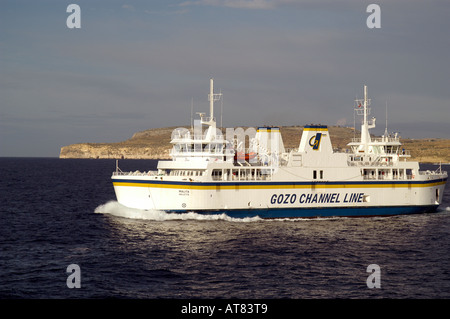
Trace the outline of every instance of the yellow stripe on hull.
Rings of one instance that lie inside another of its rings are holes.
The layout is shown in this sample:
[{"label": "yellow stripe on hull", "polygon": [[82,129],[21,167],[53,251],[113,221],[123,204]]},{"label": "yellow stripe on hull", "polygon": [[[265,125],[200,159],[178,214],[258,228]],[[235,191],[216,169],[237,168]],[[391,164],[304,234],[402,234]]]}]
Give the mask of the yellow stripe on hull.
[{"label": "yellow stripe on hull", "polygon": [[430,187],[444,185],[446,181],[438,181],[440,182],[426,183],[410,183],[372,184],[335,184],[327,185],[323,184],[293,185],[286,184],[276,185],[272,184],[268,185],[249,185],[232,183],[231,185],[221,184],[223,185],[194,185],[163,183],[141,183],[119,182],[114,182],[113,185],[116,186],[141,187],[161,188],[182,189],[203,189],[207,190],[218,189],[325,189],[348,188],[417,188]]}]

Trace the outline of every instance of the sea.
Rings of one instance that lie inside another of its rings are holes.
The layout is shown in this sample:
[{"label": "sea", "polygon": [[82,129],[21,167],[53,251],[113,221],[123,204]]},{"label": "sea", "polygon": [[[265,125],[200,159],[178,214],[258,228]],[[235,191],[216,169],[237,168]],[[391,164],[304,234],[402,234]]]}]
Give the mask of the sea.
[{"label": "sea", "polygon": [[[116,160],[95,160],[44,158],[0,158],[0,299],[160,299],[201,300],[354,299],[450,299],[450,186],[446,186],[443,202],[436,213],[386,217],[294,219],[263,220],[259,218],[235,219],[225,215],[207,216],[191,213],[180,215],[157,211],[143,211],[124,207],[116,201],[111,179]],[[119,160],[119,166],[124,171],[156,169],[155,160]],[[422,169],[436,170],[438,165],[421,165]],[[442,165],[442,169],[450,172],[450,165]]]}]

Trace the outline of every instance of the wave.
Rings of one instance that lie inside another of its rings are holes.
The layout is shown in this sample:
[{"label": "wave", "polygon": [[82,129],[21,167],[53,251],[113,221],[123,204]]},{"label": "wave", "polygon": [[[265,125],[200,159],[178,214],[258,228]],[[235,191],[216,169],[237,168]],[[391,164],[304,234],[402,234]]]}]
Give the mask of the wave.
[{"label": "wave", "polygon": [[[327,217],[305,218],[300,217],[294,218],[282,218],[264,219],[258,216],[241,218],[231,217],[224,213],[220,214],[201,214],[193,212],[179,213],[171,213],[161,210],[144,210],[127,207],[116,201],[110,201],[106,203],[98,206],[94,211],[95,213],[104,214],[125,218],[134,219],[157,221],[193,220],[206,221],[217,221],[240,222],[256,222],[260,221],[273,222],[306,222],[323,221],[344,220],[352,217],[339,217],[335,216]],[[450,207],[441,207],[439,211],[450,211]],[[376,219],[385,217],[372,217]]]},{"label": "wave", "polygon": [[160,210],[144,210],[126,207],[115,201],[110,201],[97,207],[94,212],[101,214],[106,214],[125,218],[158,221],[183,220],[192,220],[215,221],[222,220],[232,222],[254,222],[263,220],[261,217],[234,218],[229,216],[224,213],[220,214],[199,214],[194,212],[180,213],[170,213]]},{"label": "wave", "polygon": [[211,221],[245,222],[256,222],[260,221],[273,222],[298,222],[323,221],[347,219],[347,217],[327,217],[305,218],[300,217],[296,218],[282,218],[264,219],[258,216],[241,218],[231,217],[224,213],[220,214],[201,214],[193,212],[181,213],[171,213],[161,210],[144,210],[127,207],[114,200],[98,206],[95,210],[95,213],[112,215],[113,216],[132,219],[136,219],[156,221],[190,220]]},{"label": "wave", "polygon": [[447,207],[439,206],[437,210],[437,212],[450,212],[450,207]]}]

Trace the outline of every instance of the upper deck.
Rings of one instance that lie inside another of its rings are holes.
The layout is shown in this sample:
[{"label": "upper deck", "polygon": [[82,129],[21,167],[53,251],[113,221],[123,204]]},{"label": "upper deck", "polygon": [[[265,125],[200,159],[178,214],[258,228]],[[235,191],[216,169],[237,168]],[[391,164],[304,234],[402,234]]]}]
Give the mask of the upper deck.
[{"label": "upper deck", "polygon": [[[446,172],[419,172],[419,163],[405,161],[411,154],[404,149],[397,134],[393,136],[386,133],[383,137],[371,137],[369,130],[375,127],[375,118],[368,120],[370,101],[367,97],[367,86],[364,87],[364,100],[358,100],[357,114],[363,115],[360,137],[352,139],[349,144],[350,152],[344,153],[334,152],[327,125],[305,124],[298,148],[285,149],[279,127],[260,127],[256,130],[233,129],[231,134],[224,137],[222,130],[217,128],[213,111],[215,102],[220,98],[222,94],[214,94],[213,82],[211,78],[209,99],[210,103],[210,116],[202,113],[192,129],[178,128],[173,131],[171,142],[173,146],[171,153],[172,160],[159,161],[157,171],[124,173],[117,168],[113,176],[120,177],[128,177],[178,181],[202,181],[206,182],[217,181],[229,182],[244,181],[315,181],[322,182],[342,180],[399,180],[428,179],[434,176],[446,176]],[[207,126],[205,132],[202,126]]]}]

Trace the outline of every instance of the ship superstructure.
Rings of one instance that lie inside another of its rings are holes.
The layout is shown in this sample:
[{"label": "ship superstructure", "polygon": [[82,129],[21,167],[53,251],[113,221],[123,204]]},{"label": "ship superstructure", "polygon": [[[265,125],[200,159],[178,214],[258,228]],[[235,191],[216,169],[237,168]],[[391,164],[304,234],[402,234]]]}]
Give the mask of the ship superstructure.
[{"label": "ship superstructure", "polygon": [[360,138],[355,138],[348,144],[351,152],[334,152],[327,125],[305,125],[298,148],[288,149],[284,147],[280,129],[276,127],[269,127],[229,129],[225,132],[217,127],[214,115],[214,104],[222,95],[214,93],[213,82],[211,78],[209,95],[210,111],[209,117],[202,112],[193,129],[180,128],[173,131],[172,140],[171,160],[159,160],[156,171],[140,172],[123,172],[118,169],[111,175],[118,202],[129,207],[149,210],[153,209],[179,213],[194,212],[205,214],[225,214],[235,217],[285,218],[293,217],[346,216],[370,216],[418,213],[435,211],[442,200],[447,174],[439,169],[434,172],[420,170],[418,162],[406,161],[410,154],[403,149],[399,137],[386,134],[381,137],[372,138],[369,130],[375,127],[375,118],[369,120],[370,110],[370,101],[367,96],[367,87],[364,85],[364,99],[357,101],[356,111],[362,118]]}]

